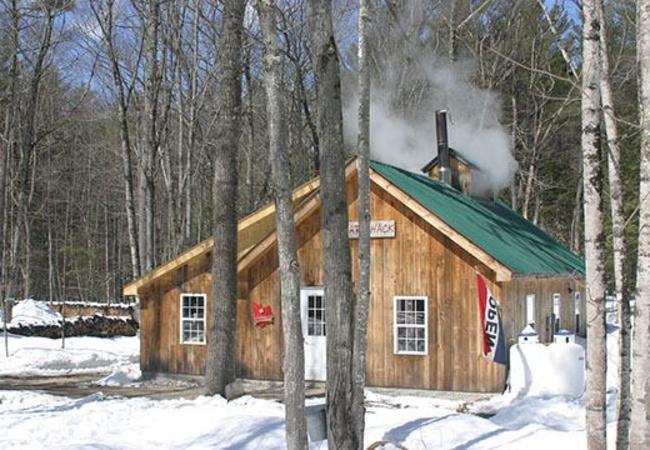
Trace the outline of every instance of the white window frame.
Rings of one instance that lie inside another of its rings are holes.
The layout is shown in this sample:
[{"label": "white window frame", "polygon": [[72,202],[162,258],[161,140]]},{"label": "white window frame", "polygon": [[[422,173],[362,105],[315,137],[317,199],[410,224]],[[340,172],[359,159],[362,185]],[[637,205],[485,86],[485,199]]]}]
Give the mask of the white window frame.
[{"label": "white window frame", "polygon": [[554,334],[561,329],[561,325],[562,321],[561,316],[562,301],[562,297],[560,293],[556,292],[557,293],[553,293],[552,300],[552,308],[553,316],[555,321],[553,324],[553,334]]},{"label": "white window frame", "polygon": [[536,297],[535,294],[526,294],[526,325],[535,325],[536,322],[535,317]]},{"label": "white window frame", "polygon": [[[202,293],[181,293],[179,299],[179,321],[180,325],[179,330],[179,340],[182,345],[206,345],[207,323],[206,324],[207,310],[207,295]],[[185,297],[201,297],[203,300],[203,312],[204,310],[203,318],[183,318],[183,301]],[[203,322],[203,341],[185,341],[183,337],[183,322]]]},{"label": "white window frame", "polygon": [[[401,355],[418,355],[416,356],[428,355],[428,329],[429,325],[428,320],[428,296],[395,296],[393,300],[393,330],[394,354]],[[399,300],[420,300],[424,301],[424,324],[420,325],[416,324],[397,324],[397,305]],[[407,328],[419,328],[424,329],[424,342],[425,346],[423,352],[419,351],[402,351],[398,350],[398,327]]]},{"label": "white window frame", "polygon": [[582,298],[580,290],[576,290],[573,295],[574,303],[574,312],[573,316],[574,326],[574,330],[577,332],[581,332],[580,327],[580,318],[581,302]]}]

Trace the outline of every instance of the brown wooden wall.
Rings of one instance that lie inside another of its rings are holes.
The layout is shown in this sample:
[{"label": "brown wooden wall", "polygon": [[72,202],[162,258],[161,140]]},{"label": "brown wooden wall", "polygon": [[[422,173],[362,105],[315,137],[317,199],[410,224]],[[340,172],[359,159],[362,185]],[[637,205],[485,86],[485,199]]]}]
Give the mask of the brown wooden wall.
[{"label": "brown wooden wall", "polygon": [[[482,273],[496,297],[500,299],[509,340],[521,330],[525,316],[525,295],[532,288],[540,300],[547,291],[552,295],[565,280],[517,280],[501,285],[496,284],[492,272],[377,186],[372,185],[372,220],[395,220],[396,237],[388,239],[372,239],[371,304],[369,320],[369,345],[367,369],[367,385],[449,390],[496,391],[503,387],[505,374],[503,367],[487,362],[481,357],[476,276],[476,269]],[[148,372],[166,372],[202,375],[204,371],[206,346],[179,345],[179,305],[181,293],[206,293],[211,299],[210,255],[157,282],[150,290],[141,294],[141,369]],[[276,246],[272,246],[240,274],[237,342],[238,376],[244,378],[282,380],[282,331]],[[393,317],[394,295],[428,296],[428,355],[394,355]],[[320,210],[316,210],[297,226],[303,286],[323,286]],[[276,323],[261,330],[252,324],[249,301],[273,306]],[[356,220],[355,180],[349,186],[350,220]],[[357,255],[357,240],[351,242],[353,262]],[[572,318],[572,302],[571,316],[563,311],[562,321]],[[541,315],[543,310],[539,299],[536,312]],[[356,266],[352,276],[357,279]]]},{"label": "brown wooden wall", "polygon": [[189,345],[180,343],[180,294],[185,293],[207,294],[206,327],[209,327],[212,308],[211,295],[210,254],[206,254],[171,274],[160,279],[147,290],[139,293],[141,306],[140,319],[140,357],[141,369],[145,372],[158,372],[202,375],[205,368],[207,345]]},{"label": "brown wooden wall", "polygon": [[[369,320],[369,345],[367,381],[369,385],[434,389],[489,391],[501,389],[505,380],[502,367],[488,363],[481,358],[479,348],[480,342],[475,273],[475,267],[479,267],[488,278],[491,287],[498,295],[500,287],[491,282],[493,273],[396,201],[377,186],[373,186],[372,199],[373,220],[396,220],[396,237],[391,239],[372,239],[373,264],[371,276],[372,301]],[[282,345],[281,326],[277,313],[275,325],[262,330],[256,329],[252,324],[246,308],[241,308],[238,347],[241,377],[281,379]],[[393,328],[394,295],[427,295],[429,324],[428,333],[429,355],[394,355]],[[303,286],[323,286],[322,253],[322,239],[320,231],[320,211],[317,211],[298,226],[299,253]],[[277,248],[272,248],[243,274],[249,286],[249,298],[258,303],[271,304],[275,311],[279,311],[279,275],[277,268]],[[350,194],[350,220],[356,220],[356,203]],[[352,240],[351,244],[354,261],[357,254],[357,240]],[[356,267],[352,274],[356,281]],[[357,189],[353,184],[350,193]]]},{"label": "brown wooden wall", "polygon": [[580,292],[580,313],[579,336],[585,336],[586,326],[586,318],[584,283],[583,279],[565,277],[549,278],[530,278],[518,278],[504,284],[503,296],[509,306],[504,315],[504,325],[509,335],[515,336],[526,326],[526,295],[535,293],[535,328],[539,335],[540,342],[551,342],[553,338],[553,331],[548,329],[549,318],[553,311],[553,294],[560,293],[560,328],[575,332],[575,321],[574,294],[576,290]]}]

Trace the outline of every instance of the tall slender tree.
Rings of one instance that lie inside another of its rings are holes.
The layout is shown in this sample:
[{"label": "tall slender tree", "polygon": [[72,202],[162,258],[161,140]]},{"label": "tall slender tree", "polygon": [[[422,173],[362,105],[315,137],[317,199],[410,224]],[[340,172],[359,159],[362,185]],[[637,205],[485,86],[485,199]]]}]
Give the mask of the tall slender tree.
[{"label": "tall slender tree", "polygon": [[237,175],[239,141],[240,137],[242,50],[243,20],[246,2],[239,0],[225,0],[223,4],[222,23],[222,32],[219,44],[219,66],[221,70],[221,81],[218,102],[221,107],[219,122],[220,130],[215,147],[213,196],[213,227],[214,245],[212,253],[212,308],[213,312],[208,340],[208,353],[206,365],[206,391],[210,394],[225,394],[226,385],[235,380],[235,347],[237,284]]},{"label": "tall slender tree", "polygon": [[142,145],[140,151],[140,158],[139,199],[138,203],[139,211],[139,219],[138,236],[140,240],[139,254],[141,261],[141,269],[146,272],[154,267],[155,211],[155,184],[156,162],[158,152],[159,118],[160,73],[159,52],[161,13],[161,0],[150,0],[146,5],[143,23],[144,28],[145,56],[144,104],[142,114]]},{"label": "tall slender tree", "polygon": [[611,82],[607,33],[607,24],[604,13],[604,6],[602,0],[598,0],[596,4],[598,17],[600,25],[600,84],[603,119],[607,140],[607,152],[609,194],[612,225],[612,240],[615,289],[618,308],[619,324],[619,388],[617,434],[617,449],[626,449],[629,444],[630,398],[631,355],[630,348],[631,317],[630,313],[629,298],[626,288],[626,258],[625,221],[623,207],[623,185],[621,177],[621,154]]},{"label": "tall slender tree", "polygon": [[286,427],[286,441],[288,450],[300,450],[308,447],[305,413],[304,350],[300,311],[300,269],[298,260],[296,232],[293,214],[293,207],[288,152],[286,138],[286,113],[283,102],[281,65],[282,59],[277,37],[275,3],[271,0],[258,0],[257,4],[265,49],[265,82],[267,98],[267,107],[269,142],[269,154],[276,209],[282,318],[284,345],[283,366]]},{"label": "tall slender tree", "polygon": [[354,322],[353,375],[354,388],[353,393],[353,412],[356,424],[360,448],[363,448],[363,440],[365,425],[364,393],[366,374],[368,318],[371,292],[370,287],[371,254],[370,235],[371,205],[371,190],[369,173],[370,143],[370,124],[369,120],[370,108],[369,34],[370,17],[369,0],[360,0],[359,7],[358,32],[358,81],[359,101],[358,118],[359,130],[357,146],[358,204],[359,236],[359,281],[355,306]]},{"label": "tall slender tree", "polygon": [[602,169],[600,161],[600,73],[599,36],[600,28],[597,3],[602,0],[583,0],[582,8],[583,16],[583,52],[581,113],[582,117],[582,133],[581,137],[583,160],[586,277],[587,353],[587,388],[586,392],[587,440],[589,450],[606,448],[606,344],[605,299],[603,235],[602,188]]},{"label": "tall slender tree", "polygon": [[4,120],[1,138],[2,153],[0,157],[0,211],[2,223],[0,227],[0,300],[4,299],[6,275],[6,242],[9,214],[6,202],[7,194],[9,155],[13,153],[14,149],[17,103],[19,42],[18,38],[19,30],[19,17],[17,1],[11,0],[8,10],[10,17],[10,27],[8,43],[11,47],[11,51],[9,67],[9,79],[6,83],[2,98],[6,106],[4,114]]},{"label": "tall slender tree", "polygon": [[115,46],[114,29],[115,31],[114,0],[105,0],[105,2],[91,2],[89,5],[101,32],[104,47],[110,64],[114,93],[117,97],[120,137],[120,153],[122,161],[122,175],[124,183],[125,203],[132,273],[134,279],[140,275],[141,270],[135,196],[134,191],[133,164],[132,131],[129,122],[129,112],[131,105],[132,94],[135,87],[136,77],[132,77],[129,83],[125,78]]},{"label": "tall slender tree", "polygon": [[345,164],[339,56],[333,30],[331,1],[309,0],[309,22],[311,33],[311,48],[315,70],[318,109],[317,126],[319,136],[323,242],[323,256],[327,333],[326,341],[327,349],[327,407],[328,445],[330,449],[358,449],[360,439],[357,435],[351,399],[353,390],[352,371],[353,335],[353,292],[351,274],[351,259],[348,235],[348,214],[346,197]]},{"label": "tall slender tree", "polygon": [[48,67],[47,59],[51,52],[54,23],[57,12],[57,5],[46,3],[34,7],[42,16],[42,25],[40,31],[40,39],[32,59],[33,64],[27,80],[27,96],[23,110],[20,116],[21,130],[15,186],[16,223],[14,224],[9,263],[8,268],[13,272],[13,276],[9,276],[7,292],[11,296],[17,294],[20,283],[20,273],[19,262],[24,244],[26,265],[23,271],[23,294],[26,298],[29,294],[30,274],[28,263],[31,251],[30,234],[31,223],[29,214],[32,185],[32,159],[36,150],[38,118],[38,107],[43,78]]},{"label": "tall slender tree", "polygon": [[646,449],[650,444],[650,407],[650,388],[648,380],[648,374],[650,370],[650,357],[648,349],[650,348],[650,0],[637,0],[637,58],[639,74],[638,90],[641,133],[639,205],[639,233],[633,345],[632,407],[630,445],[634,449]]}]

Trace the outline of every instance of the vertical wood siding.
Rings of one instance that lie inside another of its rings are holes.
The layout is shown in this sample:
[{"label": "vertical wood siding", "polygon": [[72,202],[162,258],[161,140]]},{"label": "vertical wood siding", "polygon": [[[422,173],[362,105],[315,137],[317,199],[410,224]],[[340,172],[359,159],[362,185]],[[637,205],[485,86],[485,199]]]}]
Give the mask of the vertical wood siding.
[{"label": "vertical wood siding", "polygon": [[[498,391],[504,387],[505,368],[485,361],[480,355],[481,341],[476,282],[476,270],[482,273],[494,294],[501,302],[508,342],[512,342],[525,323],[525,294],[536,293],[536,322],[543,324],[543,316],[551,311],[553,291],[562,293],[562,328],[568,328],[573,316],[573,298],[567,290],[578,281],[559,279],[523,279],[497,285],[493,272],[406,208],[373,183],[371,199],[373,220],[395,220],[396,238],[371,239],[372,259],[367,374],[367,385],[447,390]],[[158,281],[150,290],[141,294],[141,363],[144,371],[203,375],[206,347],[181,345],[179,337],[179,305],[181,292],[208,293],[208,319],[211,311],[210,255]],[[237,338],[238,376],[244,378],[282,380],[282,335],[277,248],[273,245],[239,275],[238,327]],[[428,355],[394,355],[394,296],[428,296]],[[319,208],[297,226],[303,286],[323,286],[321,219]],[[262,329],[255,327],[251,319],[250,301],[272,306],[276,323]],[[348,187],[349,220],[357,220],[355,192],[356,188],[354,177]],[[352,239],[353,279],[357,279],[357,241]]]}]

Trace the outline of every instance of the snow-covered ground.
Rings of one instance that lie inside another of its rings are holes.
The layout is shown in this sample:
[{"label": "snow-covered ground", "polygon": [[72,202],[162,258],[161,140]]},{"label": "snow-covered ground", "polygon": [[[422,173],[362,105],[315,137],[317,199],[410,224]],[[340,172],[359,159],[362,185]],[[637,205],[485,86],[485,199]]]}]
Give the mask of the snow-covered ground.
[{"label": "snow-covered ground", "polygon": [[[219,397],[169,400],[112,397],[96,394],[79,399],[52,396],[32,391],[3,391],[0,384],[0,448],[128,449],[133,448],[183,449],[188,448],[246,449],[284,449],[284,413],[282,403],[245,397],[229,402]],[[425,397],[391,396],[370,391],[368,395],[366,446],[378,441],[397,443],[409,449],[537,449],[586,449],[584,398],[574,399],[556,396],[515,398],[512,394],[497,395],[488,400],[465,405],[460,402]],[[65,351],[60,348],[60,340],[10,336],[11,357],[0,356],[0,375],[33,375],[113,371],[99,383],[109,385],[131,383],[138,378],[138,338],[67,338]],[[611,327],[607,346],[610,353],[608,384],[609,441],[614,445],[617,366],[617,329]],[[325,443],[312,443],[312,449],[326,448]]]},{"label": "snow-covered ground", "polygon": [[[98,394],[79,399],[51,396],[34,392],[0,391],[0,448],[103,448],[144,448],[179,449],[192,448],[242,449],[280,449],[284,447],[284,412],[281,403],[244,397],[228,403],[220,397],[200,397],[194,400],[165,400],[108,398]],[[581,402],[558,398],[533,398],[511,401],[500,398],[492,404],[503,403],[495,416],[488,419],[438,406],[435,400],[401,397],[399,407],[375,394],[371,394],[372,405],[368,408],[366,442],[388,441],[401,444],[411,450],[465,448],[487,449],[504,448],[585,449],[584,408]],[[312,449],[327,448],[323,443],[312,443]]]},{"label": "snow-covered ground", "polygon": [[9,347],[9,359],[5,355],[3,344],[0,353],[0,376],[15,376],[58,375],[111,371],[117,374],[128,373],[131,380],[139,377],[138,363],[139,359],[139,336],[129,337],[102,338],[90,337],[70,337],[65,339],[65,349],[61,349],[61,340],[38,337],[25,337],[10,334],[8,339]]}]

